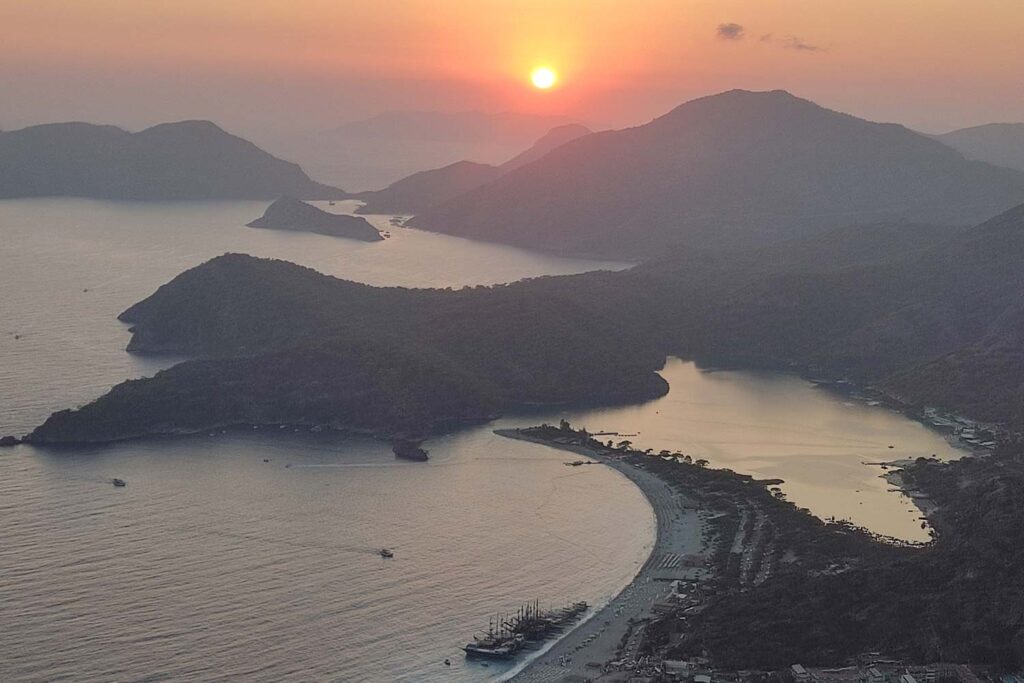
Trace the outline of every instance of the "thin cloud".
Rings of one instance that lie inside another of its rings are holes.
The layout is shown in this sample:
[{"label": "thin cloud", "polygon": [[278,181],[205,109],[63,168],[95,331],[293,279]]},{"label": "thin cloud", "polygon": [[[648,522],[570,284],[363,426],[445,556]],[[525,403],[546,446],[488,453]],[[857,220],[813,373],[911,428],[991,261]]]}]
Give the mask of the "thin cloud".
[{"label": "thin cloud", "polygon": [[804,51],[810,51],[814,52],[821,51],[823,48],[817,45],[808,43],[796,36],[787,36],[783,41],[783,46],[789,49]]},{"label": "thin cloud", "polygon": [[778,37],[771,33],[761,35],[760,42],[769,43],[787,49],[808,52],[818,52],[826,50],[822,47],[808,42],[797,36],[793,35]]},{"label": "thin cloud", "polygon": [[718,26],[716,31],[718,39],[723,40],[735,41],[742,40],[745,36],[745,30],[742,25],[735,23],[723,23]]}]

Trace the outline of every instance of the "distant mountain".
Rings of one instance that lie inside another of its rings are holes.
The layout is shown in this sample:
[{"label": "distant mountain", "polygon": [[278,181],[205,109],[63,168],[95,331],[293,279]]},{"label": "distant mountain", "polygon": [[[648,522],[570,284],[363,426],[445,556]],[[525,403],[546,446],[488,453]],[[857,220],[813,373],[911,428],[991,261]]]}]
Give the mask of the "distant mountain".
[{"label": "distant mountain", "polygon": [[500,177],[504,172],[497,166],[467,161],[461,161],[443,167],[415,173],[392,184],[382,190],[360,193],[356,196],[366,203],[357,212],[364,214],[415,214],[466,193]]},{"label": "distant mountain", "polygon": [[938,140],[961,152],[966,158],[985,162],[995,165],[1024,171],[1024,123],[998,123],[962,129],[934,137]]},{"label": "distant mountain", "polygon": [[260,218],[248,223],[246,227],[308,232],[337,237],[341,237],[370,242],[383,240],[381,233],[365,219],[361,217],[329,213],[292,197],[282,197],[271,204]]},{"label": "distant mountain", "polygon": [[492,181],[513,170],[542,157],[553,149],[573,139],[591,133],[587,127],[576,124],[566,124],[552,129],[529,148],[499,166],[462,161],[437,169],[419,172],[396,182],[383,190],[361,193],[358,197],[366,202],[360,213],[382,213],[415,214],[447,201]]},{"label": "distant mountain", "polygon": [[873,123],[832,111],[782,91],[762,92],[733,91],[688,102],[646,125],[623,130],[603,132],[576,139],[484,186],[419,214],[410,224],[424,229],[554,251],[646,258],[674,245],[746,245],[776,241],[846,224],[900,220],[945,224],[970,224],[1024,201],[1024,173],[970,161],[945,145],[898,125]]},{"label": "distant mountain", "polygon": [[490,114],[479,112],[420,112],[398,111],[384,113],[365,120],[351,122],[328,131],[298,138],[268,142],[273,151],[296,160],[317,177],[351,190],[377,190],[419,171],[443,167],[465,159],[489,165],[499,164],[520,152],[553,128],[573,122],[565,117],[507,113]]},{"label": "distant mountain", "polygon": [[0,133],[0,198],[62,196],[133,200],[226,199],[270,199],[286,194],[306,198],[344,197],[345,192],[312,181],[297,165],[278,159],[245,140],[230,134],[209,121],[184,121],[158,125],[134,134],[115,127],[80,123],[49,124]]},{"label": "distant mountain", "polygon": [[528,149],[501,165],[502,171],[506,173],[538,160],[556,148],[573,140],[593,133],[590,129],[580,124],[566,124],[552,129],[537,141]]}]

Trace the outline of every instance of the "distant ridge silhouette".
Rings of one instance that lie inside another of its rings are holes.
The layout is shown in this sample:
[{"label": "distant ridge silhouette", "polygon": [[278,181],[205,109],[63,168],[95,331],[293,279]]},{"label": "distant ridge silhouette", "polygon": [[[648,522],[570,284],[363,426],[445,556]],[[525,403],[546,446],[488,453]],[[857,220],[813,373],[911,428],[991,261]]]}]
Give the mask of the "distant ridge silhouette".
[{"label": "distant ridge silhouette", "polygon": [[386,213],[415,214],[449,200],[492,181],[520,167],[539,159],[557,147],[569,141],[590,133],[590,129],[578,124],[566,124],[552,129],[526,150],[501,165],[482,164],[469,161],[460,161],[441,168],[419,172],[402,179],[382,190],[362,193],[357,195],[367,203],[359,212],[364,213]]},{"label": "distant ridge silhouette", "polygon": [[484,186],[425,211],[410,223],[418,228],[560,252],[617,256],[647,257],[673,245],[739,245],[767,243],[841,225],[886,220],[901,220],[938,224],[971,224],[1024,201],[1024,174],[969,160],[945,145],[899,125],[874,123],[826,109],[783,91],[759,92],[735,90],[687,102],[645,125],[622,130],[602,132],[576,139]]},{"label": "distant ridge silhouette", "polygon": [[113,126],[78,123],[46,124],[0,134],[0,198],[67,196],[123,200],[270,199],[285,195],[305,198],[345,197],[345,192],[313,181],[297,165],[274,157],[248,141],[230,134],[210,121],[184,121],[161,124],[134,134]]},{"label": "distant ridge silhouette", "polygon": [[1024,171],[1024,123],[994,123],[954,131],[941,135],[933,136],[938,140],[959,151],[968,158],[1018,170]]}]

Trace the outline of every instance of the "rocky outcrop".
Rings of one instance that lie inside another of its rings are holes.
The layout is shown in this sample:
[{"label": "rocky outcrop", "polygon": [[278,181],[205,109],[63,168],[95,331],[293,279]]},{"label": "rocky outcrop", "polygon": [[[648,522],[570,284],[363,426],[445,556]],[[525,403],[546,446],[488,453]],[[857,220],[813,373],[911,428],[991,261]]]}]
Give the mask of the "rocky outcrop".
[{"label": "rocky outcrop", "polygon": [[308,232],[337,237],[341,237],[371,242],[383,240],[382,234],[364,218],[346,215],[333,214],[291,197],[282,197],[271,204],[260,218],[247,224],[247,227]]}]

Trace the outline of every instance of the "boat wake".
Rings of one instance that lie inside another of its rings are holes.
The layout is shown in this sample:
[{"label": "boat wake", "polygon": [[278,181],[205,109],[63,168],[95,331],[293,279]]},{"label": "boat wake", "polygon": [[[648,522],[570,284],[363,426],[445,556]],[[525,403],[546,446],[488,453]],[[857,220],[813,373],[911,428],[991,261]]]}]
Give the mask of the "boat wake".
[{"label": "boat wake", "polygon": [[179,531],[187,532],[193,535],[202,535],[244,541],[273,546],[279,546],[295,548],[377,556],[381,556],[381,548],[368,546],[348,546],[329,543],[321,543],[306,541],[301,541],[219,530],[203,529],[198,529],[194,527],[178,527]]}]

